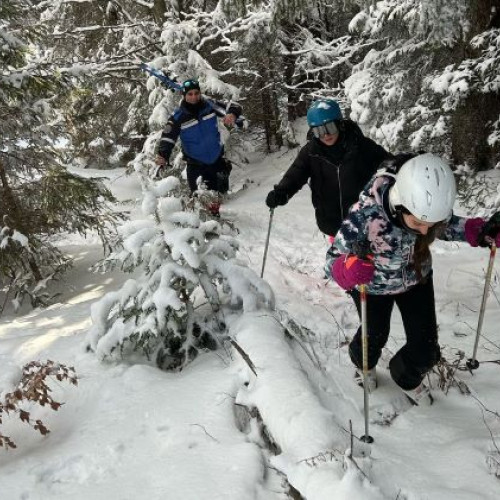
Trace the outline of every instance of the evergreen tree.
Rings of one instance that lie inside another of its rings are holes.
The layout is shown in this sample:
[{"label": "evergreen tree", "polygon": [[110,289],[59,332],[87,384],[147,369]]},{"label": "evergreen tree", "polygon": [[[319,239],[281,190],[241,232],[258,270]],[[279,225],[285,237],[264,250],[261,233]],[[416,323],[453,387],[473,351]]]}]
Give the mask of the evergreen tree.
[{"label": "evergreen tree", "polygon": [[127,222],[122,228],[123,248],[109,256],[104,263],[105,268],[119,266],[128,271],[134,271],[137,277],[128,280],[120,290],[106,294],[101,300],[93,305],[91,312],[93,326],[89,334],[90,347],[100,359],[118,359],[139,353],[154,359],[160,368],[168,370],[180,370],[196,357],[200,349],[215,349],[221,336],[227,335],[225,312],[241,307],[246,311],[274,307],[274,297],[271,288],[252,271],[236,259],[237,243],[227,225],[209,219],[197,200],[183,196],[179,190],[180,180],[171,176],[153,185],[139,162],[136,167],[142,179],[144,196],[142,206],[145,220]]},{"label": "evergreen tree", "polygon": [[498,98],[499,30],[491,26],[493,4],[500,2],[460,0],[405,1],[387,0],[365,7],[352,21],[350,27],[360,35],[360,40],[374,44],[372,49],[353,70],[352,75],[346,82],[346,94],[352,105],[353,117],[368,128],[373,136],[392,150],[425,149],[448,156],[458,163],[466,164],[475,169],[493,168],[499,162],[498,123],[500,104]]},{"label": "evergreen tree", "polygon": [[276,0],[271,2],[254,2],[252,7],[244,7],[236,0],[224,0],[224,10],[232,21],[231,30],[222,40],[226,53],[231,55],[231,60],[245,97],[246,113],[253,122],[263,126],[268,150],[276,146],[286,145],[292,147],[298,143],[290,123],[296,118],[304,114],[311,100],[319,96],[342,97],[341,82],[350,72],[351,60],[360,49],[349,43],[350,36],[346,36],[348,22],[358,7],[346,6],[344,2],[330,2],[332,3]]},{"label": "evergreen tree", "polygon": [[97,179],[85,179],[70,173],[64,168],[58,145],[64,138],[64,122],[57,110],[61,97],[69,88],[69,84],[47,60],[43,50],[37,43],[43,30],[33,15],[31,2],[22,0],[6,0],[0,4],[0,62],[3,69],[0,75],[0,112],[3,118],[0,134],[0,272],[0,290],[19,303],[25,295],[30,296],[33,306],[42,303],[47,298],[43,288],[48,279],[57,277],[71,262],[51,243],[55,235],[65,231],[84,233],[91,230],[98,230],[105,244],[109,243],[107,225],[117,218],[107,210],[106,204],[114,199],[111,194]]},{"label": "evergreen tree", "polygon": [[48,57],[52,63],[60,66],[78,87],[73,90],[64,104],[64,113],[67,121],[73,157],[81,166],[95,168],[109,168],[113,166],[125,166],[141,149],[148,131],[147,126],[148,108],[144,82],[137,64],[138,59],[148,60],[162,48],[157,42],[165,8],[161,1],[149,3],[126,0],[117,1],[100,0],[88,2],[77,2],[66,0],[59,0],[54,2],[42,2],[38,8],[44,24],[48,29],[43,40],[44,45],[50,49]]}]

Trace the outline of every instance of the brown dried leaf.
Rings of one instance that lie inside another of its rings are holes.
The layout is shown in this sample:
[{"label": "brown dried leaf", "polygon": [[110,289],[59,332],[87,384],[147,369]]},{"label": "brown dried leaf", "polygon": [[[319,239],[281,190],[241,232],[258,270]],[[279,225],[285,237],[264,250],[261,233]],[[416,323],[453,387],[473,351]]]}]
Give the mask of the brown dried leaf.
[{"label": "brown dried leaf", "polygon": [[24,410],[20,410],[19,415],[21,421],[29,423],[29,421],[30,413]]},{"label": "brown dried leaf", "polygon": [[42,424],[39,424],[38,427],[39,432],[44,436],[51,432]]}]

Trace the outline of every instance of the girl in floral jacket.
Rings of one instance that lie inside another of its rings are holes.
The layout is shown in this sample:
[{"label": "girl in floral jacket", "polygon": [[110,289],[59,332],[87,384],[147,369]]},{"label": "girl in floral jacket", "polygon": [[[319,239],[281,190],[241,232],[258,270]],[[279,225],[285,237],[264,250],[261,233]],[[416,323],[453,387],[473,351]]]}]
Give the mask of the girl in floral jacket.
[{"label": "girl in floral jacket", "polygon": [[[376,366],[389,335],[392,309],[396,303],[402,317],[407,343],[390,359],[389,370],[394,380],[416,404],[432,401],[428,388],[422,383],[424,376],[440,358],[436,320],[430,245],[435,238],[457,241],[467,241],[473,246],[487,246],[493,242],[500,244],[498,214],[487,221],[481,218],[466,219],[451,214],[456,194],[455,179],[449,166],[441,159],[431,154],[405,154],[388,161],[385,169],[380,170],[365,187],[357,203],[352,206],[327,254],[327,269],[337,283],[351,295],[360,315],[360,295],[356,285],[366,284],[368,325],[368,383],[371,391],[376,387]],[[361,329],[359,329],[349,346],[349,354],[355,366],[362,369]]]}]

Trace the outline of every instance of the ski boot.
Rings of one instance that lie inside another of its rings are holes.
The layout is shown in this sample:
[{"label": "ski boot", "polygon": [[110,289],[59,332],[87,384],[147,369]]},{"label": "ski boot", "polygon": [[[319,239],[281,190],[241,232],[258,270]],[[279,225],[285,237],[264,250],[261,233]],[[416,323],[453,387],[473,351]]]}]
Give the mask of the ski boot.
[{"label": "ski boot", "polygon": [[412,390],[405,390],[403,391],[412,404],[416,406],[428,406],[433,405],[434,399],[430,391],[429,387],[422,382],[418,387]]}]

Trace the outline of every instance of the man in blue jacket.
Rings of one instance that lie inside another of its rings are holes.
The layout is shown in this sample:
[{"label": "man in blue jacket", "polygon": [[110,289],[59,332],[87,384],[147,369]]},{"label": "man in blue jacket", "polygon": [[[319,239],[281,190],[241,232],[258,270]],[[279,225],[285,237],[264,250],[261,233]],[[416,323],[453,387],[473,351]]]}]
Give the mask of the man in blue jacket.
[{"label": "man in blue jacket", "polygon": [[201,95],[199,82],[191,79],[183,82],[183,99],[178,109],[171,115],[163,132],[160,140],[156,162],[162,170],[168,164],[171,153],[178,138],[180,137],[183,154],[187,164],[187,180],[192,193],[198,189],[197,181],[201,177],[208,189],[223,193],[227,192],[229,188],[229,174],[232,166],[224,157],[224,149],[218,127],[218,117],[222,117],[224,125],[231,127],[235,125],[237,118],[241,115],[242,109],[237,103],[212,100]]}]

